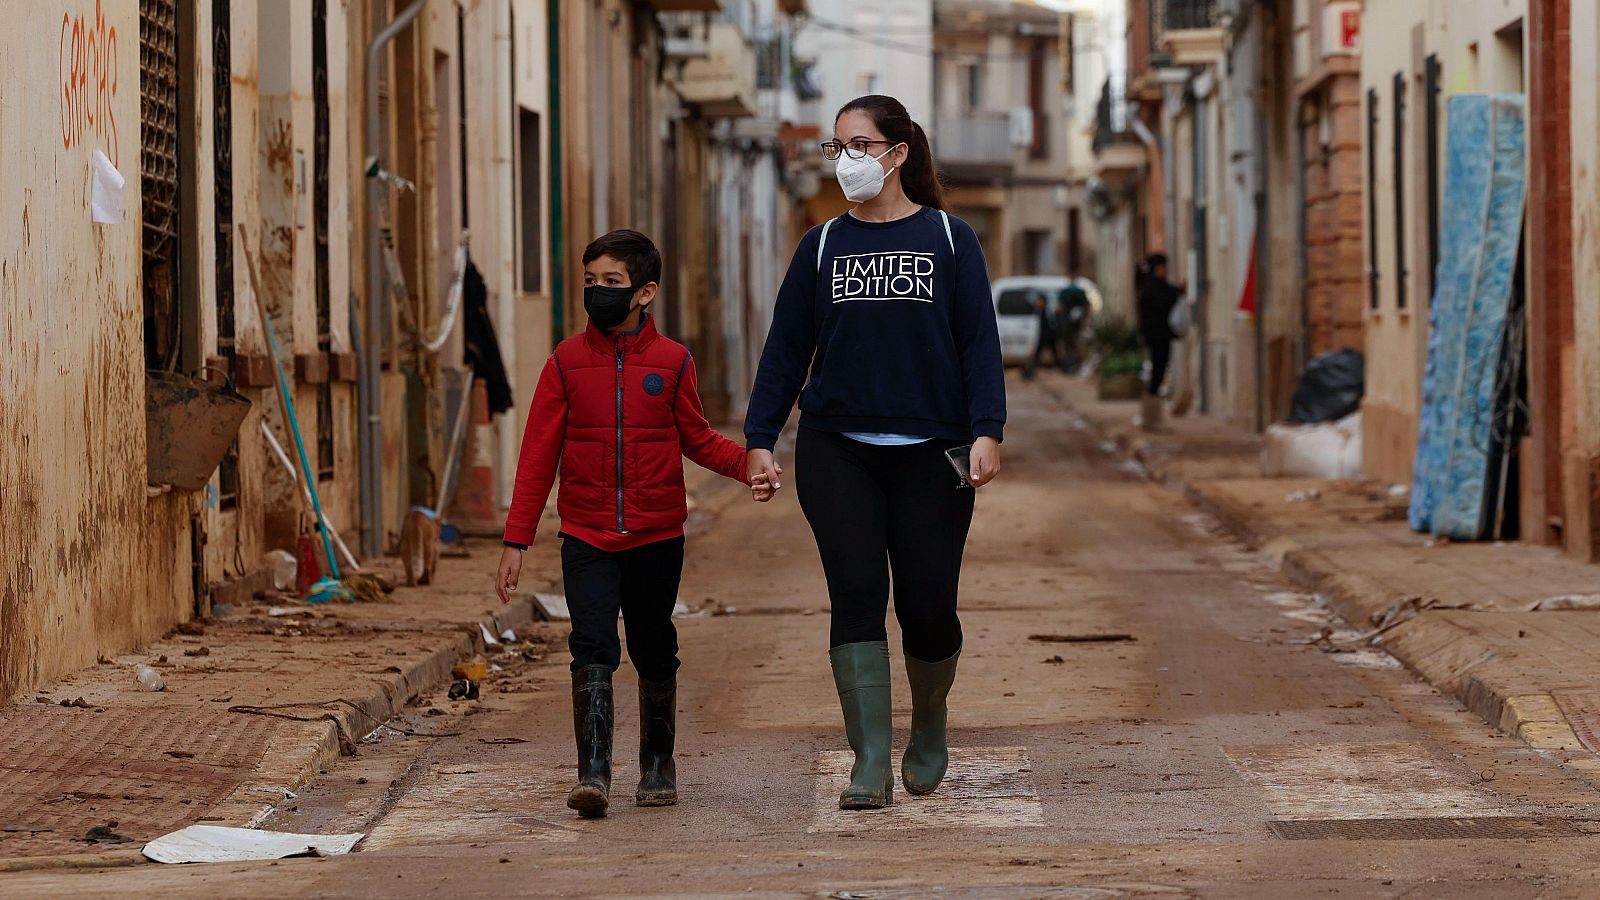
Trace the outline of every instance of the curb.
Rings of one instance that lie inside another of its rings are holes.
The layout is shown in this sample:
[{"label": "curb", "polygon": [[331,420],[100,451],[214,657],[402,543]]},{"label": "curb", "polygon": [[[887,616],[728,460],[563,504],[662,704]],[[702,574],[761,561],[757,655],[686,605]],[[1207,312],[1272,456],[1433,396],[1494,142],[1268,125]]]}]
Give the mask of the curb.
[{"label": "curb", "polygon": [[[1495,668],[1502,657],[1494,646],[1441,611],[1423,612],[1372,642],[1429,685],[1452,697],[1491,726],[1539,751],[1589,753],[1552,694],[1520,690],[1498,677]],[[1326,562],[1321,553],[1290,537],[1264,535],[1245,512],[1176,475],[1152,469],[1143,444],[1122,430],[1083,416],[1090,427],[1152,473],[1152,481],[1179,492],[1189,504],[1217,519],[1234,537],[1269,560],[1294,585],[1324,597],[1333,611],[1350,623],[1368,623],[1375,611],[1389,607],[1389,598],[1375,598],[1345,582],[1344,573]],[[1583,759],[1574,768],[1589,782],[1600,784],[1600,759]],[[1072,408],[1067,398],[1054,394],[1059,403]]]},{"label": "curb", "polygon": [[336,720],[321,724],[316,740],[277,759],[270,785],[256,778],[240,785],[209,813],[225,825],[255,829],[276,809],[277,800],[262,802],[259,797],[263,790],[281,787],[294,792],[312,780],[340,757],[343,743],[360,741],[387,721],[402,712],[405,705],[423,691],[446,680],[456,663],[486,649],[479,629],[486,628],[497,636],[506,628],[516,629],[535,620],[532,600],[516,600],[502,610],[459,625],[461,636],[405,667],[402,672],[374,680],[375,690],[363,697],[346,697],[360,712],[344,707],[334,713]]}]

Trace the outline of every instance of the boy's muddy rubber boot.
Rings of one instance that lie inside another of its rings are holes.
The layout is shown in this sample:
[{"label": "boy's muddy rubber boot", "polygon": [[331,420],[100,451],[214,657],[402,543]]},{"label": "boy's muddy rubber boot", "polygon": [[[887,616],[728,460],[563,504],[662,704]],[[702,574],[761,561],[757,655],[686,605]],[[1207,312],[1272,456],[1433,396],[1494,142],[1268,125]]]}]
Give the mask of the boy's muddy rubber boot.
[{"label": "boy's muddy rubber boot", "polygon": [[638,681],[640,713],[640,780],[636,793],[636,805],[643,807],[671,806],[677,803],[676,777],[674,756],[676,683],[674,676],[657,683],[640,677]]},{"label": "boy's muddy rubber boot", "polygon": [[877,809],[893,804],[892,719],[888,645],[886,641],[844,644],[830,649],[830,659],[845,722],[848,741],[855,755],[849,786],[840,794],[840,809]]},{"label": "boy's muddy rubber boot", "polygon": [[579,783],[570,792],[566,805],[586,818],[602,817],[606,814],[611,777],[611,757],[614,716],[611,668],[600,665],[584,667],[572,673],[572,692],[575,730],[579,759]]},{"label": "boy's muddy rubber boot", "polygon": [[915,795],[929,794],[938,788],[944,778],[948,763],[947,728],[947,697],[953,683],[960,653],[955,654],[940,663],[923,662],[907,655],[905,661],[912,697],[912,723],[909,743],[902,760],[902,777],[906,790]]}]

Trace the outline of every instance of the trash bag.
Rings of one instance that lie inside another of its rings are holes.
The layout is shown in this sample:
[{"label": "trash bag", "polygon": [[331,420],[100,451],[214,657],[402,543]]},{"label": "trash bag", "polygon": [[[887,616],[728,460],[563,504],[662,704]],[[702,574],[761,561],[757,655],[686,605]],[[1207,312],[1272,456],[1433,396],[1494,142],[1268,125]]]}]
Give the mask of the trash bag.
[{"label": "trash bag", "polygon": [[1309,362],[1296,388],[1287,422],[1297,424],[1313,424],[1340,420],[1358,410],[1364,391],[1364,358],[1361,352],[1346,348],[1317,356]]}]

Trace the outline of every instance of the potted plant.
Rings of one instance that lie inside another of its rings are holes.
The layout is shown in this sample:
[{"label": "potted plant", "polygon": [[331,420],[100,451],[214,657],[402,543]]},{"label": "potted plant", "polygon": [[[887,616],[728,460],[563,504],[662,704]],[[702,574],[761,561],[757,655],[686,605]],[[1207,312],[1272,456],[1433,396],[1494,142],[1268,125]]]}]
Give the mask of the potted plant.
[{"label": "potted plant", "polygon": [[1089,340],[1090,350],[1097,356],[1098,396],[1100,400],[1136,400],[1142,392],[1141,372],[1144,362],[1144,354],[1137,330],[1131,325],[1122,321],[1108,320],[1096,324]]}]

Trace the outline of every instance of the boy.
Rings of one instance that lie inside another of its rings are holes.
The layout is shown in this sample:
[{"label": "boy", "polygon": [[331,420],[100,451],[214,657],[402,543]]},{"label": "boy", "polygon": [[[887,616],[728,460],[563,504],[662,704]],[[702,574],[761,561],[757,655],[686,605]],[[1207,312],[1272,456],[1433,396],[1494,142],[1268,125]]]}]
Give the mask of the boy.
[{"label": "boy", "polygon": [[[570,637],[573,711],[579,758],[579,781],[566,803],[585,818],[605,816],[610,785],[613,718],[612,675],[621,662],[616,619],[623,615],[629,654],[639,677],[641,778],[635,797],[639,807],[676,804],[674,750],[677,641],[672,619],[683,562],[687,505],[681,459],[684,455],[713,472],[745,482],[744,448],[709,428],[697,390],[694,362],[685,347],[658,334],[648,311],[658,292],[662,258],[651,240],[635,230],[617,230],[597,238],[583,252],[587,330],[562,342],[545,366],[530,406],[498,572],[497,591],[505,603],[518,584],[523,553],[532,542],[560,462],[561,484],[558,499],[563,576],[572,622]],[[777,488],[763,476],[750,485],[754,499],[766,501]]]}]

